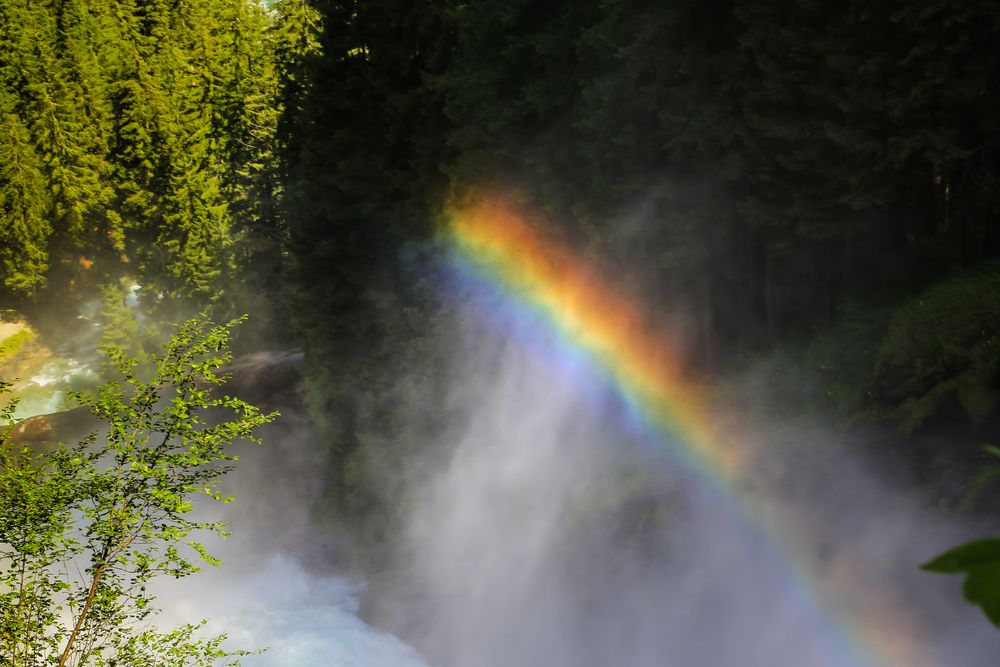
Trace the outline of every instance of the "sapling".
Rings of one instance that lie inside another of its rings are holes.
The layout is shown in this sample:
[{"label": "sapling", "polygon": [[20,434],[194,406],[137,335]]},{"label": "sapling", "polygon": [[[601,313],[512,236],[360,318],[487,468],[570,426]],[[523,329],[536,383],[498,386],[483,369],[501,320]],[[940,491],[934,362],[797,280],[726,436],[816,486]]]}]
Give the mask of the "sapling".
[{"label": "sapling", "polygon": [[[226,376],[218,371],[232,360],[228,345],[231,332],[241,319],[217,326],[203,316],[184,322],[144,372],[122,350],[106,350],[120,377],[92,392],[73,395],[103,423],[103,428],[78,443],[41,451],[11,442],[5,434],[13,424],[14,400],[0,412],[7,427],[0,435],[0,665],[7,667],[207,667],[221,663],[236,664],[247,652],[226,650],[223,636],[204,637],[199,624],[163,631],[155,626],[157,611],[148,584],[160,577],[182,578],[196,573],[201,563],[219,563],[198,540],[205,534],[227,535],[224,523],[199,519],[193,511],[198,496],[226,504],[233,499],[220,494],[217,483],[238,461],[230,446],[239,439],[259,443],[256,430],[276,418],[239,399],[219,393]],[[0,392],[9,392],[9,383],[0,383]]]}]

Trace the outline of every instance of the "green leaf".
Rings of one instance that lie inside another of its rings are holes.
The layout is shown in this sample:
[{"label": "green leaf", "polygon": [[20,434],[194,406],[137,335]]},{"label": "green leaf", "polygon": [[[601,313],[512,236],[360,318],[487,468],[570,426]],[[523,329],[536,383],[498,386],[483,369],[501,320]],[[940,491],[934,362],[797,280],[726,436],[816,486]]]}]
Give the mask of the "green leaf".
[{"label": "green leaf", "polygon": [[967,600],[971,603],[980,606],[993,625],[1000,627],[1000,558],[971,570],[963,587],[963,592]]},{"label": "green leaf", "polygon": [[963,589],[964,596],[969,602],[982,608],[989,620],[995,625],[1000,626],[1000,539],[983,539],[968,543],[945,552],[921,567],[927,571],[948,574],[967,574]]},{"label": "green leaf", "polygon": [[1000,539],[983,539],[970,542],[950,550],[938,556],[920,567],[927,571],[950,574],[965,572],[969,572],[975,568],[995,562],[1000,562]]}]

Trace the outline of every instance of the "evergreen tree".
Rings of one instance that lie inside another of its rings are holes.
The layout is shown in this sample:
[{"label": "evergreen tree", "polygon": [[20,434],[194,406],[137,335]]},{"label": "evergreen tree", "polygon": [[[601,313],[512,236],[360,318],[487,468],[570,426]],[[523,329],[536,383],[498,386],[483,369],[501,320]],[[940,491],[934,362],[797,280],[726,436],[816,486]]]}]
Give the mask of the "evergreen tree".
[{"label": "evergreen tree", "polygon": [[[192,519],[193,501],[201,494],[217,502],[230,502],[217,491],[218,480],[232,469],[236,458],[229,449],[235,440],[256,441],[255,430],[276,418],[234,397],[215,395],[214,390],[226,380],[215,372],[231,360],[227,345],[234,322],[219,327],[196,318],[183,324],[150,364],[152,371],[148,381],[138,378],[137,361],[114,349],[109,354],[123,382],[109,382],[94,394],[77,397],[106,427],[100,440],[96,432],[77,445],[60,444],[42,453],[8,440],[15,403],[0,410],[0,544],[0,662],[11,667],[143,665],[217,665],[223,659],[248,654],[221,648],[226,636],[204,638],[190,625],[163,632],[150,625],[158,612],[147,586],[164,574],[178,579],[198,572],[198,563],[220,564],[198,540],[204,534],[226,535],[224,523]],[[223,417],[207,426],[204,415],[209,409]],[[0,382],[0,394],[10,390],[8,383]]]},{"label": "evergreen tree", "polygon": [[47,183],[28,131],[14,111],[11,96],[0,93],[3,132],[0,136],[0,213],[3,217],[3,224],[0,228],[0,259],[2,263],[3,281],[6,288],[19,293],[33,293],[43,281],[48,262],[48,239],[53,231],[47,217],[50,204]]},{"label": "evergreen tree", "polygon": [[[5,138],[5,152],[25,166],[25,172],[0,184],[9,203],[2,233],[22,247],[4,251],[7,267],[1,281],[13,295],[35,294],[48,282],[55,293],[74,280],[81,255],[95,266],[91,284],[129,274],[145,286],[144,297],[154,309],[182,300],[218,304],[238,290],[240,272],[263,255],[278,257],[277,161],[274,152],[280,106],[277,61],[281,32],[274,29],[275,12],[256,0],[196,2],[159,2],[66,0],[52,4],[5,0],[0,3],[0,39],[5,47],[0,57],[0,87],[11,132]],[[271,239],[255,251],[255,239]],[[16,202],[32,193],[45,196]],[[25,184],[40,177],[43,186]]]},{"label": "evergreen tree", "polygon": [[[288,176],[287,211],[294,319],[310,360],[307,373],[312,413],[330,440],[335,490],[347,513],[360,521],[378,506],[377,493],[367,478],[371,451],[362,443],[376,441],[404,446],[390,418],[396,370],[414,350],[427,310],[417,281],[403,269],[403,258],[434,234],[434,218],[446,193],[447,181],[442,171],[448,151],[440,95],[426,84],[446,67],[450,53],[451,27],[438,2],[369,1],[323,3],[318,51],[323,57],[309,57],[283,75],[289,113],[284,136]],[[315,23],[294,4],[283,4],[289,23],[283,29],[300,36],[299,45],[310,48],[301,31]]]}]

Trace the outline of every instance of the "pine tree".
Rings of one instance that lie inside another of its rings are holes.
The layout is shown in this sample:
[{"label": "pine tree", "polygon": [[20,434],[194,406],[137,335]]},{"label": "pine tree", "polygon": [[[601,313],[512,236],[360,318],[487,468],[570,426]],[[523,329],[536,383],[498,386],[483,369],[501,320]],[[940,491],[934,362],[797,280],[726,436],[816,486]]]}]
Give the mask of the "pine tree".
[{"label": "pine tree", "polygon": [[43,284],[48,262],[48,239],[52,231],[47,215],[51,205],[46,180],[40,160],[34,150],[28,130],[12,110],[13,104],[9,96],[0,94],[0,121],[3,129],[0,135],[0,228],[0,261],[2,265],[4,287],[15,293],[31,294]]},{"label": "pine tree", "polygon": [[[222,302],[241,283],[236,274],[262,255],[280,256],[275,239],[280,236],[276,158],[274,152],[280,107],[277,62],[282,33],[274,29],[275,13],[258,1],[160,2],[63,0],[54,4],[2,0],[0,79],[10,123],[28,132],[12,131],[6,150],[12,155],[31,155],[48,197],[23,204],[34,229],[24,251],[33,258],[18,278],[2,276],[9,288],[24,293],[50,282],[54,291],[65,287],[79,255],[91,256],[102,281],[129,274],[146,286],[145,297],[154,301],[184,299],[205,304]],[[18,190],[12,183],[4,190],[12,203]],[[269,239],[262,249],[250,250],[259,239]]]}]

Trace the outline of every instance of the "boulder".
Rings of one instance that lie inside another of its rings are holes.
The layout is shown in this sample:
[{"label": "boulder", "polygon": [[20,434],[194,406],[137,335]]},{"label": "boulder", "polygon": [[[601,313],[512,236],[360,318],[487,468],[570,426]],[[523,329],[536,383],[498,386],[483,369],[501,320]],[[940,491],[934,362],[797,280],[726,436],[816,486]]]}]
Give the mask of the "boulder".
[{"label": "boulder", "polygon": [[[302,377],[300,367],[303,356],[302,352],[266,351],[240,357],[227,367],[219,369],[218,373],[230,375],[229,381],[224,385],[226,392],[267,410],[277,407],[297,407],[300,403],[298,396],[298,387]],[[25,443],[40,443],[72,440],[81,437],[99,426],[97,421],[85,406],[69,410],[31,417],[18,422],[8,434],[9,441]]]}]

